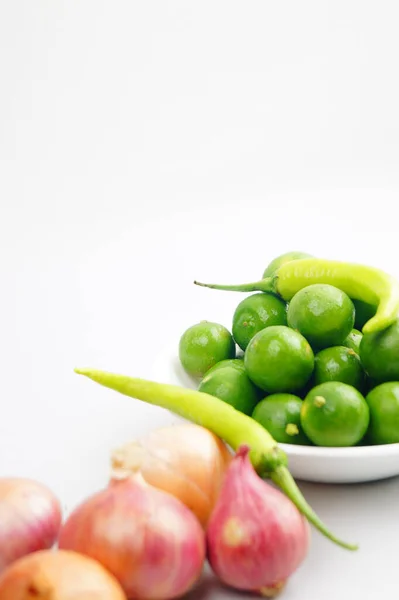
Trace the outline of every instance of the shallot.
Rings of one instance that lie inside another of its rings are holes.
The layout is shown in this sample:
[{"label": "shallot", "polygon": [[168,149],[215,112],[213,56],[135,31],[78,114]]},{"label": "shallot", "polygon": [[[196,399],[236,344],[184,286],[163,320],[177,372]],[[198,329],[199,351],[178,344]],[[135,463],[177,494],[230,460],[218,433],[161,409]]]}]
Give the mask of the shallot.
[{"label": "shallot", "polygon": [[261,479],[254,470],[248,456],[249,450],[248,446],[241,446],[228,469],[219,499],[208,523],[207,533],[208,559],[215,574],[226,584],[238,589],[257,592],[263,595],[275,596],[284,585],[288,577],[295,571],[305,558],[308,550],[310,535],[308,523],[292,502],[279,491]]},{"label": "shallot", "polygon": [[172,495],[148,485],[139,473],[130,477],[125,473],[118,473],[107,488],[83,502],[70,516],[60,531],[59,548],[80,552],[97,560],[116,577],[128,597],[155,600],[163,600],[181,596],[191,588],[200,577],[205,557],[205,534],[198,520],[185,505]]},{"label": "shallot", "polygon": [[57,538],[61,524],[62,517],[60,503],[53,493],[45,486],[32,480],[19,478],[0,478],[0,573],[14,561],[32,552],[52,548]]},{"label": "shallot", "polygon": [[201,523],[205,526],[219,494],[226,469],[232,458],[231,454],[223,442],[214,434],[205,428],[198,425],[188,423],[157,429],[144,437],[119,448],[112,454],[112,464],[114,469],[122,469],[133,473],[140,471],[144,479],[151,485],[170,493],[180,499],[197,516]]},{"label": "shallot", "polygon": [[127,600],[124,592],[114,577],[110,574],[97,562],[92,559],[74,552],[62,551],[55,552],[46,550],[35,553],[18,560],[6,570],[0,578],[0,600]]}]

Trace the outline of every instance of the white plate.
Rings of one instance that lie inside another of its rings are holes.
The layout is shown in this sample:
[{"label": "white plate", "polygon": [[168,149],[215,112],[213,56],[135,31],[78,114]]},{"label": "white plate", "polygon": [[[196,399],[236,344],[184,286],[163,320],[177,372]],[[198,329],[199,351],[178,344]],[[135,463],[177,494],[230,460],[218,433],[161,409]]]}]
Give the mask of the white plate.
[{"label": "white plate", "polygon": [[[399,475],[399,443],[376,446],[372,446],[341,448],[313,447],[285,444],[279,444],[288,456],[289,468],[294,477],[303,481],[330,483],[354,483],[371,481],[383,479]],[[159,382],[175,384],[196,389],[198,382],[187,375],[182,368],[176,354],[177,344],[163,349],[157,357],[153,368],[153,378]],[[176,416],[176,422],[181,422],[181,418]]]}]

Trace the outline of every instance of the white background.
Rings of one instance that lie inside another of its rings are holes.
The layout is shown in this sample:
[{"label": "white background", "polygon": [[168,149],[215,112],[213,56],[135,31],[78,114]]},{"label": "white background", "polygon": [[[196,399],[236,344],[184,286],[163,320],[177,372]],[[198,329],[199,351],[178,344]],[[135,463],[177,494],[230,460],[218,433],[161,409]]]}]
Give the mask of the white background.
[{"label": "white background", "polygon": [[[72,374],[75,366],[92,366],[152,378],[157,357],[191,324],[206,317],[231,326],[231,314],[241,297],[194,288],[193,278],[230,282],[258,278],[269,260],[284,251],[298,249],[322,256],[371,263],[399,275],[397,247],[399,171],[398,7],[392,1],[188,1],[0,0],[0,363],[1,367],[0,474],[28,475],[46,481],[60,496],[67,509],[107,481],[109,450],[170,417],[96,386]],[[356,556],[335,548],[315,533],[312,555],[285,591],[285,599],[392,598],[396,589],[397,541],[399,525],[398,480],[352,487],[302,485],[310,501],[337,532],[362,544]],[[216,589],[205,586],[201,593],[214,597]]]}]

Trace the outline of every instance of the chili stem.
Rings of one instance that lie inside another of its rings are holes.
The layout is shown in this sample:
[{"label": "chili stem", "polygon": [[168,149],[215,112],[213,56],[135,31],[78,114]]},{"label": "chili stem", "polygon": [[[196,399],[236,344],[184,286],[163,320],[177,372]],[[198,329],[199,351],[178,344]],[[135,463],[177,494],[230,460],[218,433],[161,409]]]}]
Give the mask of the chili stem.
[{"label": "chili stem", "polygon": [[300,491],[296,483],[288,469],[284,466],[279,466],[270,474],[270,478],[280,487],[296,506],[306,517],[320,532],[333,542],[342,547],[349,550],[358,550],[358,545],[346,543],[341,540],[331,533],[317,515],[308,503]]},{"label": "chili stem", "polygon": [[211,284],[194,281],[194,284],[201,287],[226,291],[250,292],[257,291],[277,293],[275,289],[274,283],[275,279],[273,277],[269,277],[258,281],[242,284],[231,285],[215,284]]}]

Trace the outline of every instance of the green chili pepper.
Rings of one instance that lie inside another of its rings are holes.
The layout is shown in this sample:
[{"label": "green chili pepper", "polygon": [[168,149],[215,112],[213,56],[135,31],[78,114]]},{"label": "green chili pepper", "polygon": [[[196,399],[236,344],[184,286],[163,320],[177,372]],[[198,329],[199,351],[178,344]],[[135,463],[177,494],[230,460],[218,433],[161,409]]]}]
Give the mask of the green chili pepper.
[{"label": "green chili pepper", "polygon": [[230,405],[208,394],[173,385],[159,383],[91,369],[75,369],[76,373],[83,375],[104,386],[123,394],[166,409],[210,430],[235,450],[244,443],[251,447],[251,460],[258,473],[262,476],[269,476],[286,494],[311,523],[330,540],[347,549],[354,550],[358,547],[340,540],[331,533],[308,504],[297,486],[286,466],[286,457],[270,434],[258,423],[251,418],[236,410]]},{"label": "green chili pepper", "polygon": [[369,303],[377,306],[377,312],[363,327],[363,333],[371,333],[383,330],[389,326],[396,320],[399,309],[399,283],[392,277],[376,268],[361,265],[314,258],[301,259],[283,264],[272,277],[268,277],[256,282],[245,284],[231,285],[206,284],[195,281],[196,285],[222,290],[248,292],[255,291],[272,292],[282,297],[285,301],[289,301],[299,291],[306,286],[317,283],[332,285],[342,290],[351,298]]}]

